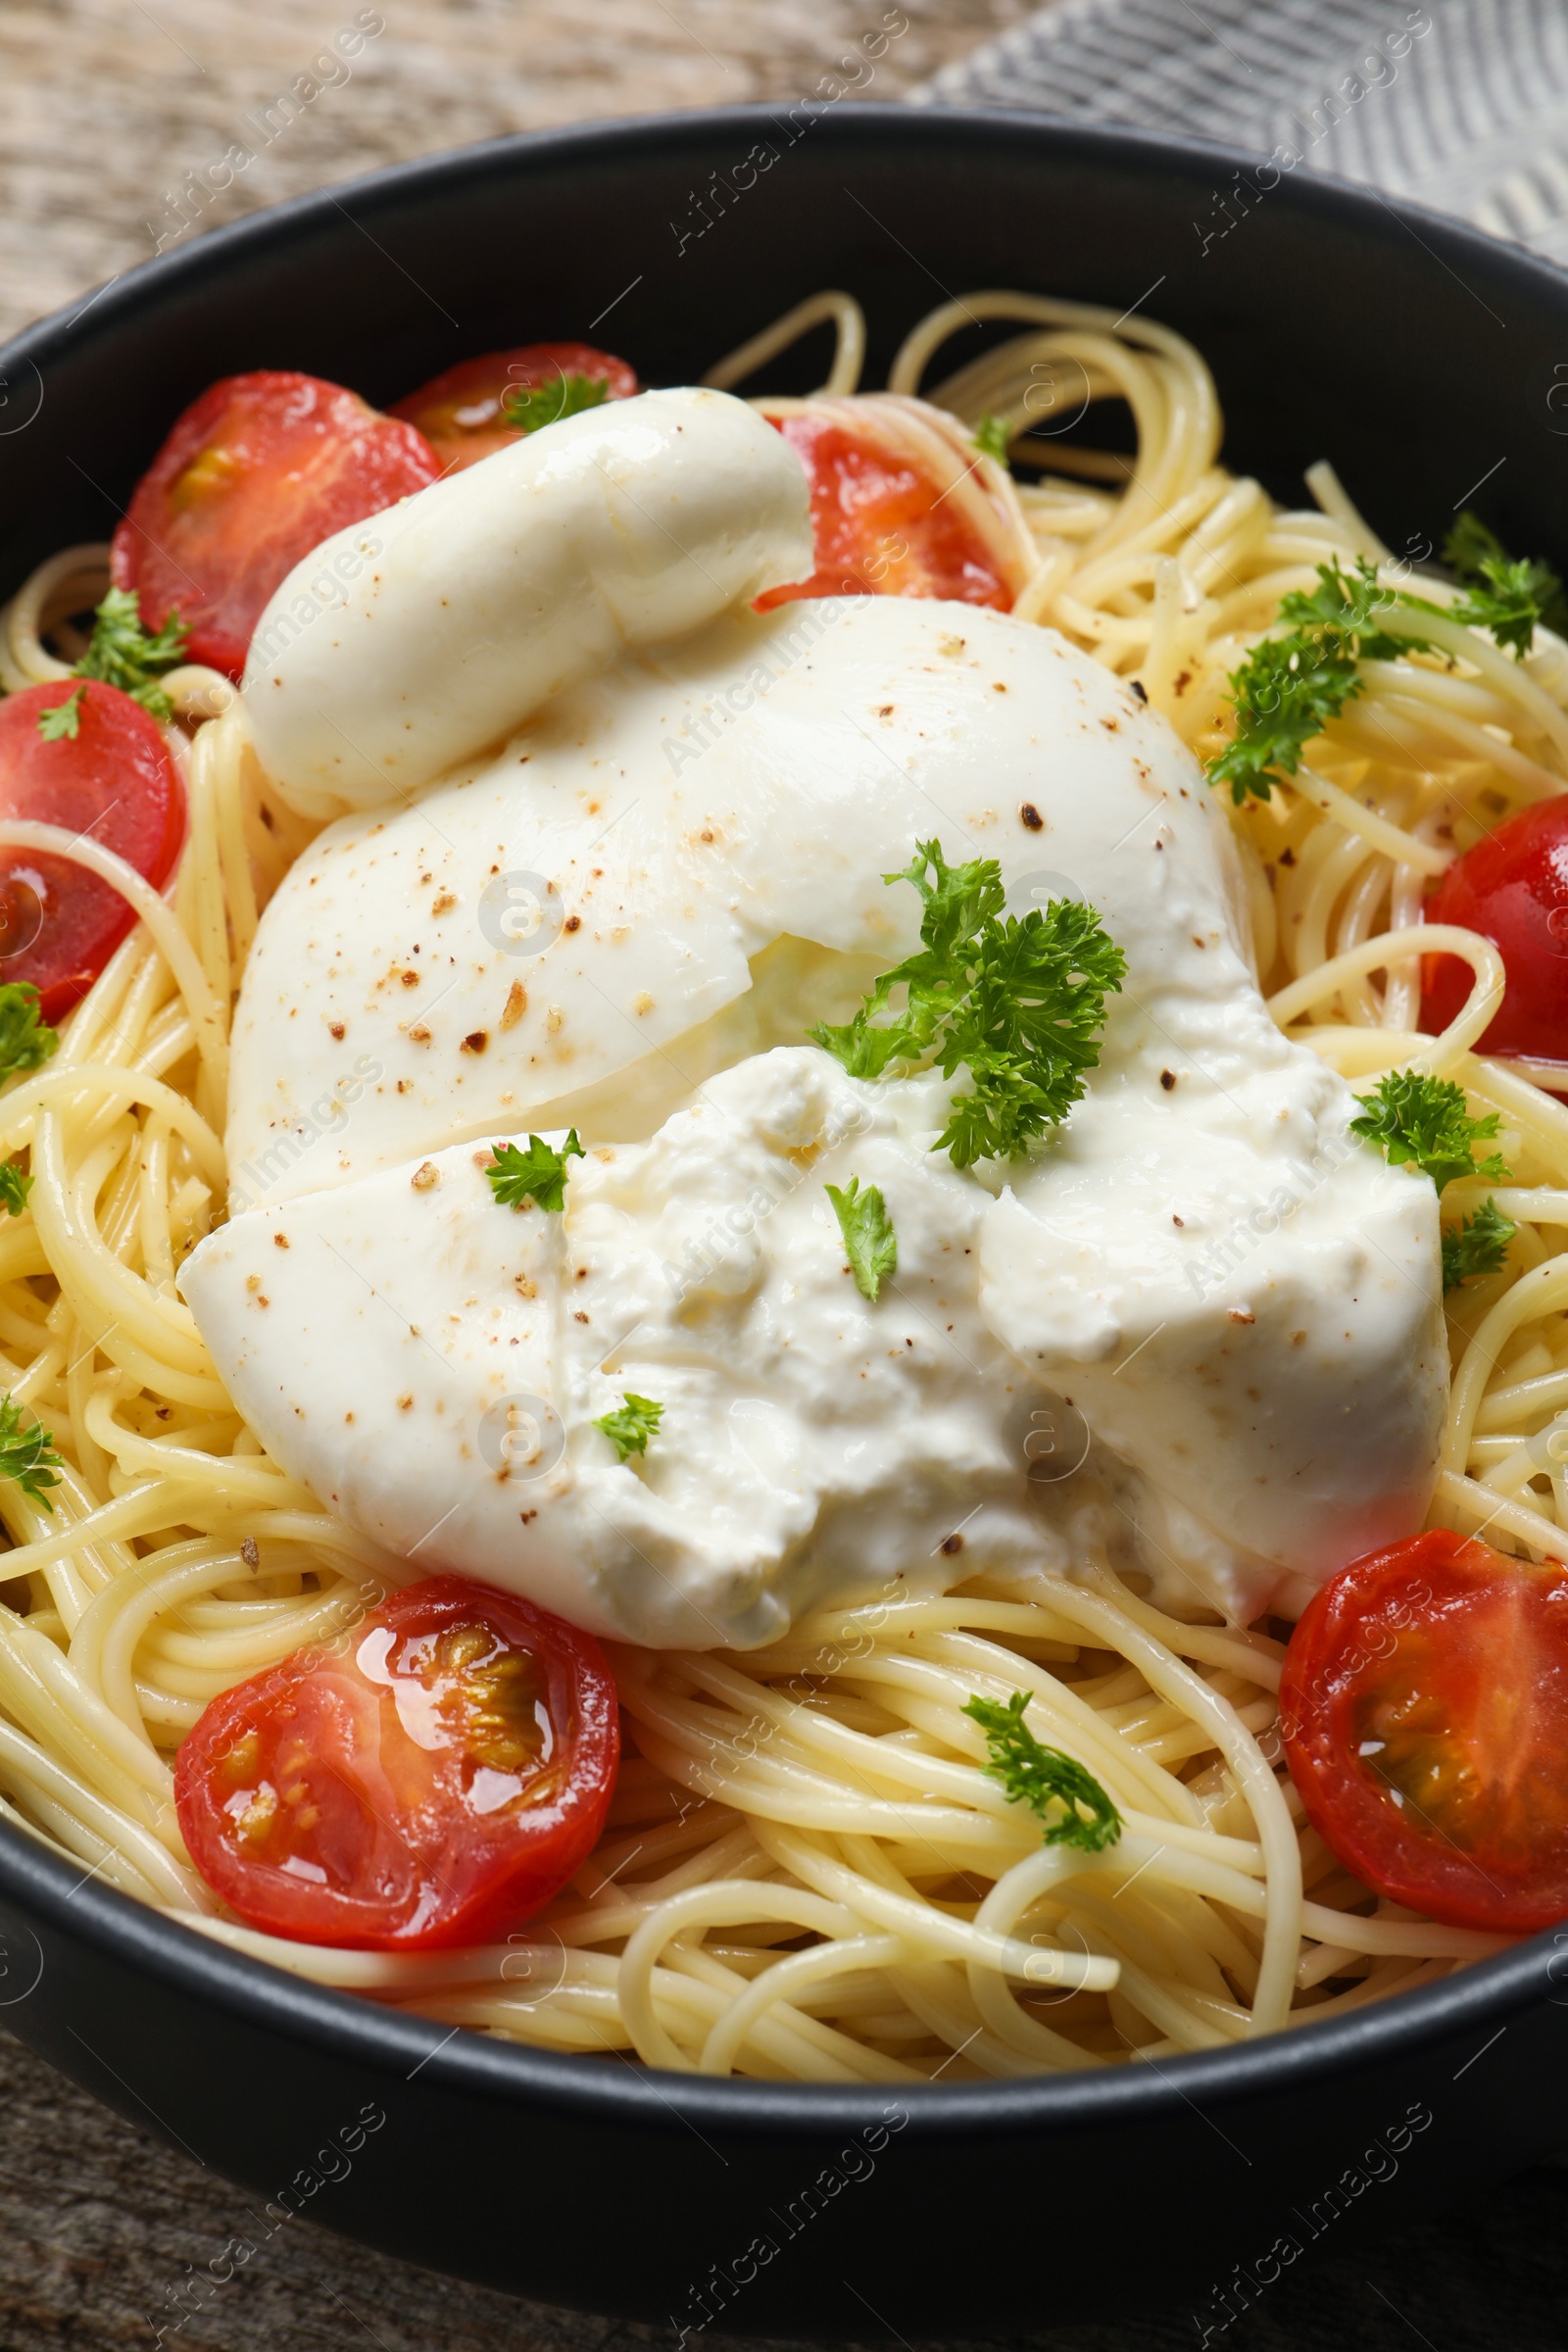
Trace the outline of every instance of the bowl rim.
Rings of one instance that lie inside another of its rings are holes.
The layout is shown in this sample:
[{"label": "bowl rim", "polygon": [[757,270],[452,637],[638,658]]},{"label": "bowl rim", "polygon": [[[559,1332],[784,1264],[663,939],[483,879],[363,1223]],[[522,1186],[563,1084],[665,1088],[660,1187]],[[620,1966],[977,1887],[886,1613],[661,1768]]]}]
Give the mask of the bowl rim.
[{"label": "bowl rim", "polygon": [[1480,2056],[1520,2012],[1542,2000],[1568,2008],[1568,1931],[1549,1931],[1437,1982],[1329,2020],[1158,2062],[946,2084],[781,2082],[651,2069],[622,2051],[618,2068],[453,2027],[320,1984],[234,1949],[76,1869],[28,1833],[0,1820],[0,1896],[100,1956],[158,1980],[165,1988],[335,2059],[408,2081],[428,2070],[434,2084],[470,2098],[510,2101],[579,2119],[663,2130],[673,2123],[742,2138],[815,2138],[825,2132],[862,2130],[899,2111],[920,2133],[959,2139],[1000,2132],[1153,2123],[1188,2109],[1232,2108],[1306,2085],[1325,2086],[1369,2060],[1386,2065],[1416,2059],[1474,2032]]},{"label": "bowl rim", "polygon": [[[1148,177],[1180,169],[1206,174],[1219,166],[1253,170],[1272,159],[1216,142],[1009,108],[808,100],[791,105],[760,103],[611,118],[500,136],[410,159],[268,205],[129,266],[88,296],[31,321],[0,347],[0,386],[10,367],[38,364],[92,312],[97,335],[147,301],[220,274],[230,257],[288,243],[336,213],[349,218],[347,200],[370,207],[399,204],[438,187],[498,175],[537,158],[545,165],[619,151],[656,152],[720,131],[779,131],[781,116],[843,128],[853,142],[895,149],[930,140],[1057,148],[1090,161],[1113,159]],[[1433,243],[1473,259],[1488,270],[1561,291],[1568,282],[1568,268],[1449,216],[1321,172],[1294,168],[1275,182],[1292,207],[1327,218],[1365,223],[1385,213],[1450,274],[1459,275]]]},{"label": "bowl rim", "polygon": [[[1325,2085],[1365,2062],[1411,2060],[1471,2031],[1500,2033],[1516,2014],[1542,1999],[1568,2007],[1568,1932],[1544,1933],[1440,1981],[1333,2019],[1165,2061],[946,2084],[779,2082],[651,2070],[624,2054],[619,2069],[429,2021],[252,1958],[98,1881],[27,1832],[0,1819],[0,1892],[53,1930],[211,2008],[374,2073],[429,2076],[452,2093],[658,2131],[708,2129],[735,2138],[807,2138],[868,2127],[906,2104],[916,2134],[955,2140],[999,2132],[1158,2122],[1184,2106],[1237,2106],[1307,2083]],[[90,312],[94,338],[114,335],[151,303],[198,290],[235,260],[292,244],[354,205],[370,211],[531,166],[653,152],[718,135],[778,131],[780,115],[834,125],[844,140],[895,151],[943,143],[1049,147],[1151,177],[1257,165],[1259,157],[1205,141],[1004,108],[809,101],[616,118],[513,134],[405,161],[259,210],[126,269],[89,297],[32,322],[0,348],[0,376],[52,360]],[[1448,270],[1442,249],[1556,293],[1568,328],[1568,271],[1455,220],[1318,172],[1292,172],[1288,204],[1316,217],[1364,223],[1382,210]]]}]

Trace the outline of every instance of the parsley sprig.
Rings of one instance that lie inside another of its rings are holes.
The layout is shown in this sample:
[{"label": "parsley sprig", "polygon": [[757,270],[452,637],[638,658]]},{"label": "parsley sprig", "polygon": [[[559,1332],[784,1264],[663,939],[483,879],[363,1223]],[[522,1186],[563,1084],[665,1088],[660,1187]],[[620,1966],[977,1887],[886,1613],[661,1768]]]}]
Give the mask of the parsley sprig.
[{"label": "parsley sprig", "polygon": [[13,1159],[0,1164],[0,1202],[9,1217],[19,1216],[24,1211],[28,1193],[34,1180],[32,1176],[23,1171],[19,1162]]},{"label": "parsley sprig", "polygon": [[37,733],[43,741],[52,743],[65,739],[75,740],[79,734],[80,709],[85,693],[85,684],[78,684],[66,699],[40,710],[37,719]]},{"label": "parsley sprig", "polygon": [[1517,1228],[1498,1208],[1490,1196],[1472,1216],[1462,1217],[1458,1226],[1444,1229],[1441,1246],[1444,1292],[1462,1286],[1471,1277],[1499,1271]]},{"label": "parsley sprig", "polygon": [[46,1491],[60,1484],[61,1457],[54,1449],[52,1435],[35,1419],[24,1427],[22,1420],[22,1409],[8,1393],[0,1397],[0,1475],[17,1481],[24,1493],[52,1512],[53,1505]]},{"label": "parsley sprig", "polygon": [[[1105,996],[1118,991],[1127,964],[1091,906],[1063,900],[1022,917],[1004,915],[1005,897],[997,860],[977,859],[949,868],[939,841],[920,843],[907,869],[883,876],[885,883],[911,882],[922,898],[921,950],[877,979],[868,998],[848,1025],[819,1024],[808,1033],[856,1078],[880,1079],[895,1062],[938,1067],[948,1077],[966,1067],[974,1090],[954,1097],[948,1125],[936,1144],[960,1169],[983,1157],[1009,1157],[1062,1117],[1084,1092],[1083,1073],[1097,1065]],[[907,991],[903,1011],[891,1009],[894,989]]]},{"label": "parsley sprig", "polygon": [[1009,1801],[1027,1804],[1042,1820],[1045,1844],[1072,1844],[1094,1853],[1117,1843],[1124,1828],[1119,1811],[1098,1780],[1072,1757],[1038,1740],[1022,1720],[1034,1692],[1015,1690],[1006,1704],[973,1694],[960,1711],[980,1725],[986,1735],[990,1757],[983,1770],[1002,1785]]},{"label": "parsley sprig", "polygon": [[173,706],[159,679],[185,660],[188,630],[172,612],[155,634],[147,631],[142,624],[138,600],[133,591],[111,588],[96,610],[94,626],[87,652],[74,667],[76,677],[106,682],[126,693],[162,721],[172,718]]},{"label": "parsley sprig", "polygon": [[1494,533],[1471,510],[1462,512],[1442,548],[1443,561],[1461,583],[1473,589],[1499,588],[1510,575],[1520,576],[1522,587],[1535,604],[1541,624],[1568,638],[1568,599],[1560,576],[1550,564],[1539,560],[1514,563]]},{"label": "parsley sprig", "polygon": [[39,1019],[40,997],[36,988],[28,982],[0,983],[0,1083],[14,1074],[39,1067],[55,1054],[59,1041],[57,1032]]},{"label": "parsley sprig", "polygon": [[[1497,1136],[1500,1115],[1494,1112],[1478,1119],[1468,1115],[1466,1094],[1458,1084],[1407,1069],[1386,1072],[1371,1095],[1357,1096],[1364,1114],[1350,1122],[1350,1132],[1380,1146],[1391,1165],[1410,1165],[1430,1177],[1440,1195],[1452,1181],[1479,1176],[1506,1184],[1511,1172],[1495,1151],[1478,1162],[1475,1150]],[[1499,1270],[1517,1229],[1489,1196],[1475,1213],[1443,1230],[1440,1241],[1444,1292],[1459,1287],[1472,1276]]]},{"label": "parsley sprig", "polygon": [[1009,459],[1008,455],[1010,430],[1005,418],[987,412],[981,418],[972,435],[975,446],[1004,468],[1008,466]]},{"label": "parsley sprig", "polygon": [[515,386],[503,396],[502,413],[505,422],[520,432],[529,433],[561,419],[604,404],[608,398],[608,385],[605,379],[569,372],[561,374],[542,386]]},{"label": "parsley sprig", "polygon": [[852,1177],[847,1187],[824,1186],[836,1215],[857,1288],[868,1301],[876,1303],[882,1280],[896,1271],[898,1260],[896,1233],[879,1188],[871,1186],[861,1190],[858,1177]]},{"label": "parsley sprig", "polygon": [[624,1463],[632,1453],[645,1454],[651,1438],[657,1433],[664,1408],[662,1402],[626,1392],[620,1406],[595,1420],[593,1425],[607,1436],[615,1448],[619,1461]]},{"label": "parsley sprig", "polygon": [[549,1212],[563,1211],[569,1157],[586,1155],[574,1128],[559,1152],[537,1134],[529,1134],[526,1152],[511,1141],[493,1148],[491,1163],[484,1171],[498,1204],[520,1207],[530,1200]]},{"label": "parsley sprig", "polygon": [[1238,717],[1235,739],[1208,766],[1211,782],[1228,785],[1238,807],[1251,794],[1266,801],[1275,780],[1296,774],[1306,747],[1364,686],[1357,663],[1366,659],[1391,659],[1409,648],[1410,638],[1396,639],[1378,626],[1373,614],[1396,601],[1394,592],[1382,588],[1374,565],[1362,561],[1348,579],[1336,561],[1317,568],[1318,586],[1312,592],[1295,591],[1282,600],[1278,618],[1285,633],[1262,639],[1228,680]]},{"label": "parsley sprig", "polygon": [[1500,1116],[1494,1112],[1479,1119],[1468,1116],[1464,1090],[1456,1083],[1406,1069],[1386,1072],[1371,1095],[1357,1096],[1364,1114],[1350,1122],[1350,1132],[1380,1146],[1391,1165],[1412,1165],[1431,1177],[1440,1194],[1451,1180],[1480,1175],[1496,1182],[1508,1182],[1510,1172],[1497,1152],[1478,1162],[1474,1155],[1475,1147],[1497,1136]]},{"label": "parsley sprig", "polygon": [[1546,566],[1510,561],[1498,550],[1477,550],[1465,594],[1447,607],[1380,582],[1375,565],[1362,559],[1348,577],[1336,560],[1317,567],[1317,588],[1293,592],[1281,601],[1278,633],[1261,640],[1228,680],[1238,722],[1233,740],[1207,766],[1211,782],[1229,786],[1238,807],[1250,795],[1267,800],[1275,782],[1297,774],[1306,746],[1365,689],[1360,663],[1433,649],[1433,640],[1402,622],[1396,635],[1380,623],[1394,612],[1423,613],[1484,630],[1521,657],[1530,650],[1535,628],[1544,616],[1542,599],[1561,586]]}]

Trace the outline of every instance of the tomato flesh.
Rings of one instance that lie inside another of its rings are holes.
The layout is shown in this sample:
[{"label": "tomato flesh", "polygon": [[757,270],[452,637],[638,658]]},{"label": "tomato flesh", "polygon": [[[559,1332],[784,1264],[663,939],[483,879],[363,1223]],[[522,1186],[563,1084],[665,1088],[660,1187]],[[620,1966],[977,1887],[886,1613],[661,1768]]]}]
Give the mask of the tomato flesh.
[{"label": "tomato flesh", "polygon": [[[1426,903],[1426,920],[1470,928],[1493,941],[1503,956],[1507,985],[1500,1007],[1480,1042],[1480,1049],[1494,1054],[1568,1061],[1568,798],[1541,802],[1511,817],[1455,862]],[[1441,956],[1424,958],[1423,1026],[1436,1033],[1459,1013],[1474,982],[1470,967],[1456,956]]]},{"label": "tomato flesh", "polygon": [[247,1923],[272,1935],[356,1949],[430,1949],[496,1939],[539,1911],[582,1863],[599,1838],[619,1759],[615,1687],[597,1642],[520,1597],[451,1575],[403,1589],[333,1648],[305,1650],[213,1700],[181,1746],[175,1764],[175,1804],[188,1851],[207,1884]]},{"label": "tomato flesh", "polygon": [[877,594],[957,601],[1008,612],[1012,597],[983,543],[950,503],[939,503],[938,484],[906,458],[879,445],[872,433],[852,433],[837,419],[807,411],[771,419],[801,459],[809,481],[815,567],[809,579],[768,591],[756,602],[761,611],[798,598]]},{"label": "tomato flesh", "polygon": [[188,657],[240,678],[252,633],[269,600],[295,565],[325,539],[433,482],[442,470],[432,449],[412,424],[378,414],[349,389],[302,373],[267,370],[220,379],[181,415],[136,490],[111,544],[113,583],[137,592],[144,625],[155,631],[173,612],[189,629]]},{"label": "tomato flesh", "polygon": [[[69,679],[31,687],[0,700],[0,816],[58,826],[120,855],[157,890],[172,874],[184,839],[186,799],[179,771],[155,719],[128,696],[111,685]],[[136,918],[127,902],[109,882],[61,857],[0,848],[0,982],[28,982],[39,991],[41,1018],[55,1022],[86,992]],[[39,716],[76,694],[77,734],[47,741],[39,734]]]},{"label": "tomato flesh", "polygon": [[605,384],[608,401],[634,397],[640,389],[636,373],[625,361],[581,343],[562,342],[527,345],[488,354],[455,365],[395,405],[390,414],[416,425],[434,449],[445,470],[462,469],[525,436],[519,428],[506,421],[502,404],[509,392],[544,387],[564,377],[574,375]]},{"label": "tomato flesh", "polygon": [[1280,1693],[1281,1730],[1290,1770],[1313,1825],[1346,1868],[1381,1894],[1446,1924],[1496,1933],[1531,1934],[1568,1917],[1568,1568],[1506,1558],[1481,1543],[1437,1529],[1354,1561],[1315,1594],[1291,1637]]}]

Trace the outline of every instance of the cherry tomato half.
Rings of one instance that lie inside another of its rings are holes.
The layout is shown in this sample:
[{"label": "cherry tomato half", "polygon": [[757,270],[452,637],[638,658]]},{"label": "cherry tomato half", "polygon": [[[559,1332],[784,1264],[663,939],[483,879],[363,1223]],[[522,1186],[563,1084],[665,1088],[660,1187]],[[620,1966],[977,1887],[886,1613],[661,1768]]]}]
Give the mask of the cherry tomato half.
[{"label": "cherry tomato half", "polygon": [[[1539,803],[1510,818],[1454,863],[1426,903],[1426,920],[1468,927],[1493,941],[1501,953],[1507,975],[1502,1005],[1480,1041],[1480,1051],[1548,1059],[1568,1059],[1568,797]],[[1474,982],[1470,968],[1457,957],[1443,956],[1425,958],[1423,1025],[1439,1032],[1459,1013]]]},{"label": "cherry tomato half", "polygon": [[[56,825],[117,853],[159,890],[173,870],[185,835],[186,798],[179,771],[155,719],[126,694],[105,683],[63,680],[23,690],[0,701],[0,816]],[[109,882],[61,857],[0,848],[0,982],[28,982],[39,991],[41,1018],[55,1022],[86,992],[136,918],[127,902]],[[48,740],[39,734],[39,714],[75,699],[76,733]]]},{"label": "cherry tomato half", "polygon": [[578,1868],[597,1840],[615,1779],[620,1741],[615,1689],[598,1642],[520,1597],[452,1575],[405,1588],[331,1649],[308,1649],[214,1699],[178,1751],[174,1780],[177,1815],[191,1858],[210,1886],[250,1926],[289,1938],[365,1949],[435,1948],[492,1940],[534,1915]]},{"label": "cherry tomato half", "polygon": [[1444,1923],[1496,1933],[1532,1934],[1568,1918],[1568,1569],[1503,1557],[1482,1543],[1438,1529],[1363,1556],[1317,1592],[1294,1632],[1287,1653],[1280,1699],[1281,1730],[1290,1769],[1312,1824],[1345,1866],[1377,1892]]},{"label": "cherry tomato half", "polygon": [[801,459],[809,482],[816,567],[809,579],[769,591],[756,601],[761,611],[795,599],[863,594],[933,598],[1010,611],[1013,597],[985,547],[952,505],[940,504],[937,484],[907,459],[879,445],[870,431],[853,435],[838,419],[805,411],[771,419]]},{"label": "cherry tomato half", "polygon": [[395,405],[390,413],[415,424],[432,445],[446,470],[463,469],[524,436],[522,427],[507,422],[502,405],[510,393],[548,388],[565,378],[578,377],[605,387],[604,398],[614,401],[634,396],[640,390],[636,374],[625,361],[581,343],[561,342],[527,345],[485,355],[455,365]]},{"label": "cherry tomato half", "polygon": [[181,415],[136,490],[112,542],[111,568],[114,585],[138,592],[143,624],[156,631],[172,611],[189,628],[189,656],[239,679],[254,627],[269,600],[295,564],[325,539],[433,482],[442,470],[426,440],[410,424],[381,415],[345,388],[302,373],[267,370],[220,379]]}]

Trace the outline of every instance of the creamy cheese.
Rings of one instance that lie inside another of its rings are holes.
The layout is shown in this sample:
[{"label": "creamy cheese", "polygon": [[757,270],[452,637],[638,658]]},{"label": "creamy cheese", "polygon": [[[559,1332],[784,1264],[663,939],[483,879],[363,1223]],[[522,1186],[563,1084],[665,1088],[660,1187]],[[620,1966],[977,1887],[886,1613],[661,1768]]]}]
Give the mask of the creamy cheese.
[{"label": "creamy cheese", "polygon": [[[1256,1002],[1241,948],[1227,832],[1189,754],[1118,680],[1056,635],[986,611],[867,597],[728,618],[663,659],[626,662],[553,703],[491,761],[431,787],[407,808],[343,818],[317,839],[287,875],[262,920],[235,1022],[227,1149],[241,1199],[281,1197],[496,1129],[588,1122],[599,1136],[645,1135],[705,1071],[684,1041],[749,990],[753,959],[783,936],[857,957],[852,994],[917,943],[918,899],[881,878],[907,865],[917,839],[940,837],[950,858],[995,858],[1021,912],[1044,891],[1087,896],[1131,960],[1129,989],[1143,1001]],[[626,1081],[655,1062],[664,1087],[646,1124],[627,1129]],[[348,1117],[333,1108],[364,1064],[373,1068]]]},{"label": "creamy cheese", "polygon": [[[240,1217],[208,1240],[187,1264],[182,1283],[241,1411],[276,1457],[393,1552],[517,1589],[595,1631],[650,1644],[750,1645],[777,1637],[816,1599],[944,1588],[956,1571],[1058,1558],[1030,1504],[1027,1458],[1007,1420],[1030,1384],[978,1312],[977,1250],[989,1195],[930,1149],[946,1111],[941,1081],[863,1086],[809,1047],[758,1055],[714,1079],[648,1144],[601,1147],[573,1164],[564,1215],[499,1208],[471,1146]],[[897,1230],[899,1269],[873,1305],[856,1288],[824,1185],[880,1186]],[[664,1415],[645,1455],[622,1462],[595,1422],[630,1393],[659,1400]]]},{"label": "creamy cheese", "polygon": [[714,391],[676,388],[587,411],[534,434],[322,543],[281,584],[256,626],[244,682],[258,749],[276,784],[298,808],[319,815],[397,801],[502,736],[551,696],[633,647],[672,642],[765,589],[809,576],[813,551],[804,474],[788,446],[744,403]]},{"label": "creamy cheese", "polygon": [[[1052,632],[972,608],[880,598],[734,610],[769,564],[798,559],[799,489],[723,406],[673,412],[643,457],[629,438],[617,494],[641,513],[649,484],[691,485],[713,573],[707,625],[683,552],[662,592],[569,588],[573,560],[593,570],[600,458],[580,417],[460,476],[396,512],[383,575],[350,630],[320,625],[251,689],[266,757],[300,801],[343,786],[330,733],[372,727],[377,805],[342,816],[297,861],[264,916],[236,1016],[228,1138],[234,1217],[189,1259],[180,1281],[225,1383],[276,1459],[394,1552],[516,1587],[580,1623],[648,1643],[763,1642],[819,1602],[1107,1553],[1148,1572],[1169,1605],[1290,1609],[1346,1558],[1419,1525],[1435,1475],[1446,1378],[1433,1189],[1348,1138],[1348,1090],[1271,1022],[1250,968],[1229,830],[1189,753],[1108,671]],[[932,1149],[948,1090],[935,1078],[860,1086],[800,1039],[813,1018],[844,1019],[876,973],[916,944],[919,900],[895,874],[934,836],[950,859],[996,858],[1014,913],[1067,895],[1092,903],[1129,963],[1083,1102],[1023,1160],[960,1173]],[[575,1124],[587,1142],[560,1215],[496,1205],[474,1146]],[[873,1305],[853,1285],[822,1183],[879,1184],[898,1231],[899,1272]],[[632,1391],[666,1408],[646,1454],[621,1463],[595,1422]],[[733,445],[733,466],[703,507],[686,430]],[[474,712],[454,681],[455,648],[485,638]],[[575,621],[545,629],[537,595],[552,563]],[[526,530],[501,492],[539,490]]]}]

